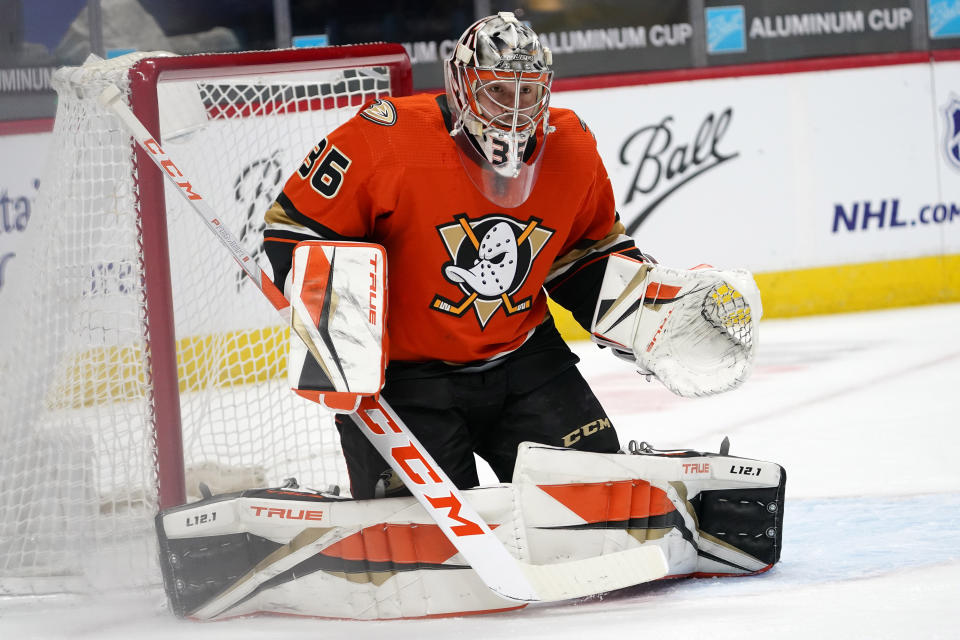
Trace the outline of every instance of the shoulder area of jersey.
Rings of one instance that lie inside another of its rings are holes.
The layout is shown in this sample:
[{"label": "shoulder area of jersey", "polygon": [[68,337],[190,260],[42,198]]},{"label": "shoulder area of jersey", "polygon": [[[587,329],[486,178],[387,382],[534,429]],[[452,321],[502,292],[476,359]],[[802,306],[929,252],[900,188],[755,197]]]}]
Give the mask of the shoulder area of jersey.
[{"label": "shoulder area of jersey", "polygon": [[562,136],[571,139],[589,140],[593,145],[597,142],[594,134],[585,121],[576,113],[570,109],[550,106],[549,125],[555,129],[550,135],[553,136]]},{"label": "shoulder area of jersey", "polygon": [[358,114],[360,118],[380,126],[391,127],[402,121],[410,118],[412,114],[421,114],[427,109],[436,108],[432,97],[422,94],[417,94],[410,96],[379,98],[365,104]]}]

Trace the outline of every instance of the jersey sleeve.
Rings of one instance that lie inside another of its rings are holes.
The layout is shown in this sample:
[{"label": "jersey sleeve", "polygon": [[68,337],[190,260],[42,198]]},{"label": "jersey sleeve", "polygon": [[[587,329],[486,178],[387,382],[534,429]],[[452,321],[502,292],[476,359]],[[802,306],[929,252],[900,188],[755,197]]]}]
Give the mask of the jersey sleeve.
[{"label": "jersey sleeve", "polygon": [[617,252],[641,260],[646,258],[636,246],[633,239],[628,236],[616,210],[612,187],[600,157],[596,154],[594,179],[584,199],[567,245],[555,261],[545,282],[546,291],[554,301],[570,311],[578,323],[589,331],[593,317],[608,258]]},{"label": "jersey sleeve", "polygon": [[310,150],[299,167],[290,175],[276,200],[265,214],[264,249],[272,265],[275,282],[284,283],[290,268],[294,246],[300,241],[313,239],[344,240],[366,240],[370,238],[377,217],[392,210],[390,189],[378,175],[391,175],[390,171],[376,172],[374,157],[370,150],[370,128],[375,126],[356,115],[335,130]]}]

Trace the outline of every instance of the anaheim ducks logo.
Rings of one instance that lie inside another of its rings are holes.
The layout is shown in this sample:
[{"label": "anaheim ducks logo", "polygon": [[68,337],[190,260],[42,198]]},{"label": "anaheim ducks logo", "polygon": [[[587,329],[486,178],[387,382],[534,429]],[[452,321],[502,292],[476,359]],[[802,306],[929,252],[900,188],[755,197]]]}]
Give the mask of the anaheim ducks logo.
[{"label": "anaheim ducks logo", "polygon": [[368,107],[360,112],[360,116],[370,121],[383,126],[391,126],[397,122],[397,114],[396,109],[392,103],[384,99],[377,99]]},{"label": "anaheim ducks logo", "polygon": [[473,306],[479,323],[482,329],[501,306],[508,315],[530,310],[531,297],[518,300],[512,298],[526,282],[533,262],[555,231],[540,226],[540,219],[531,218],[525,223],[503,215],[495,214],[471,221],[463,213],[453,217],[456,222],[436,227],[452,260],[444,264],[442,272],[446,280],[458,286],[465,295],[458,301],[451,301],[436,295],[430,306],[435,310],[460,317]]}]

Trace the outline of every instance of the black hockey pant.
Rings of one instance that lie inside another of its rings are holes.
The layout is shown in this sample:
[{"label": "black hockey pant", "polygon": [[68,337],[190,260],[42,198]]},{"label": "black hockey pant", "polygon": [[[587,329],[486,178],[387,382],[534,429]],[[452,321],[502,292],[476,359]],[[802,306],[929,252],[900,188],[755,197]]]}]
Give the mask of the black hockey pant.
[{"label": "black hockey pant", "polygon": [[[500,481],[510,482],[519,444],[526,441],[598,452],[615,453],[619,448],[618,437],[605,412],[576,367],[571,365],[558,372],[542,373],[543,383],[532,388],[529,380],[513,381],[510,375],[518,373],[509,362],[485,371],[452,373],[437,377],[388,381],[382,395],[459,489],[478,485],[474,451],[489,464]],[[340,414],[336,417],[351,483],[351,494],[357,499],[410,494],[354,423],[355,417]]]}]

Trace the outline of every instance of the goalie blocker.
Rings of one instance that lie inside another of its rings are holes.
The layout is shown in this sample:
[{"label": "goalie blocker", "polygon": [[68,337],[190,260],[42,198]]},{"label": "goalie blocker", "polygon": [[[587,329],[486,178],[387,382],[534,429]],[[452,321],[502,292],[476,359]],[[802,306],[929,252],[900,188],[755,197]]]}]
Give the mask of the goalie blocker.
[{"label": "goalie blocker", "polygon": [[[492,612],[526,606],[493,593],[450,544],[424,509],[412,497],[354,500],[298,489],[294,486],[216,496],[161,512],[156,519],[165,589],[176,615],[206,621],[264,612],[336,618],[385,619]],[[745,575],[766,571],[780,559],[786,474],[778,464],[730,456],[725,441],[719,453],[660,451],[631,442],[631,454],[599,454],[525,443],[521,448],[512,484],[463,491],[471,505],[494,527],[495,534],[518,560],[538,565],[589,559],[640,547],[659,548],[668,563],[668,577]]]},{"label": "goalie blocker", "polygon": [[384,384],[385,357],[385,327],[387,292],[386,277],[386,254],[383,247],[374,243],[322,241],[306,241],[296,244],[288,286],[291,305],[291,338],[289,342],[288,380],[294,393],[335,410],[351,412],[358,410],[361,397],[378,394]]}]

